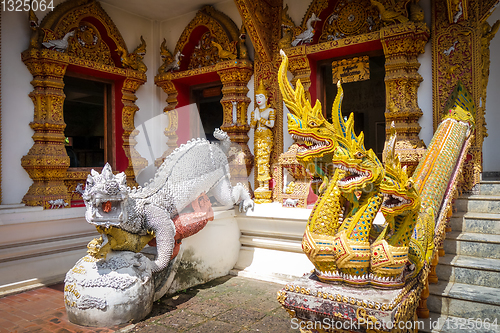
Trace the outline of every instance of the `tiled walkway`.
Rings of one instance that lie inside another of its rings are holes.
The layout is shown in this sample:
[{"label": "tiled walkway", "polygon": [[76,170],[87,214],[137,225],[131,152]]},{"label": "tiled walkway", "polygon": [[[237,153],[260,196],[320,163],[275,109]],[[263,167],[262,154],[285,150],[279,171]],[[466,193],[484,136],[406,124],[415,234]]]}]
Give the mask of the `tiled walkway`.
[{"label": "tiled walkway", "polygon": [[0,333],[9,332],[38,332],[42,333],[51,332],[65,333],[70,332],[113,332],[121,327],[116,327],[112,329],[105,328],[101,329],[83,327],[70,323],[66,314],[63,296],[64,283],[55,285],[0,298]]},{"label": "tiled walkway", "polygon": [[65,310],[63,298],[63,284],[56,285],[5,297],[0,299],[0,332],[112,332],[116,331],[127,332],[166,332],[179,333],[184,332],[195,333],[222,332],[226,333],[235,332],[267,332],[271,333],[290,332],[299,332],[291,329],[291,323],[289,315],[280,306],[276,299],[276,293],[282,285],[245,278],[227,276],[216,279],[204,285],[188,289],[171,297],[165,297],[155,303],[151,314],[140,323],[126,324],[111,328],[90,328],[78,326],[69,322]]}]

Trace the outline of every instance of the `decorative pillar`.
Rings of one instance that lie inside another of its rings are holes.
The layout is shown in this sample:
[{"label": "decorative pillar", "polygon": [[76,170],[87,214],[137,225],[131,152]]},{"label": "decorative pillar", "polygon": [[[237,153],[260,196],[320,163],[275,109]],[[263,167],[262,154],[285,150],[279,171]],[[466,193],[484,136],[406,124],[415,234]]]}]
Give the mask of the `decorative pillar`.
[{"label": "decorative pillar", "polygon": [[432,39],[433,73],[433,100],[434,130],[438,126],[446,106],[447,99],[450,93],[460,81],[471,94],[476,105],[475,124],[475,136],[468,153],[468,157],[463,168],[463,182],[460,189],[464,192],[478,193],[482,169],[482,148],[483,140],[487,135],[484,115],[486,108],[486,89],[488,84],[490,63],[489,54],[490,43],[500,28],[500,22],[495,22],[492,27],[486,21],[493,11],[495,4],[492,0],[481,2],[460,0],[454,1],[432,1],[432,28],[433,32]]},{"label": "decorative pillar", "polygon": [[135,93],[139,87],[147,81],[146,74],[128,69],[127,72],[127,78],[124,80],[122,90],[122,97],[123,109],[122,113],[123,139],[123,147],[128,160],[128,165],[124,172],[125,172],[127,179],[127,185],[131,187],[134,186],[138,186],[138,184],[135,180],[135,174],[134,170],[138,172],[146,167],[148,164],[147,160],[141,156],[135,148],[137,142],[135,139],[139,132],[135,127],[134,122],[134,115],[140,108],[134,103],[137,99]]},{"label": "decorative pillar", "polygon": [[[221,102],[223,109],[223,124],[220,128],[227,132],[232,141],[239,145],[238,152],[230,159],[231,179],[233,183],[241,183],[247,186],[248,178],[254,163],[253,156],[247,144],[249,139],[248,134],[250,128],[248,124],[247,115],[248,106],[251,100],[247,95],[249,90],[247,86],[253,74],[253,63],[247,60],[240,60],[234,61],[230,60],[216,64],[217,72],[223,85],[222,91],[223,95]],[[236,102],[236,114],[233,116],[233,102]],[[232,121],[236,118],[236,124]]]},{"label": "decorative pillar", "polygon": [[291,82],[294,87],[296,86],[296,82],[300,79],[306,93],[306,97],[311,101],[311,96],[309,90],[311,83],[311,70],[309,60],[306,54],[306,45],[302,45],[294,48],[287,49],[287,55],[289,58],[289,70],[294,76]]},{"label": "decorative pillar", "polygon": [[168,104],[163,111],[167,115],[168,119],[168,127],[165,127],[164,134],[167,138],[167,144],[168,148],[162,155],[162,156],[155,160],[155,166],[158,167],[162,164],[165,159],[174,149],[178,147],[177,141],[178,139],[176,132],[178,128],[178,113],[176,109],[178,102],[177,100],[178,92],[175,86],[171,80],[162,80],[161,74],[155,77],[155,84],[161,87],[163,91],[168,95],[166,101]]},{"label": "decorative pillar", "polygon": [[65,96],[63,90],[64,84],[63,80],[69,60],[67,55],[56,51],[30,49],[22,53],[22,60],[29,70],[33,77],[32,84],[34,89],[29,95],[34,105],[34,117],[29,126],[35,131],[33,137],[34,144],[26,155],[21,158],[21,166],[26,170],[33,182],[28,191],[23,198],[22,202],[30,206],[42,206],[46,208],[50,208],[49,200],[55,200],[62,199],[69,207],[70,199],[64,181],[70,161],[65,149],[65,139],[64,130],[66,126],[63,119],[63,104]]},{"label": "decorative pillar", "polygon": [[419,137],[420,127],[418,120],[423,114],[418,105],[417,92],[419,85],[423,80],[418,71],[420,64],[416,58],[423,53],[430,34],[429,30],[425,23],[415,23],[410,21],[406,23],[382,28],[380,34],[386,60],[385,64],[386,72],[385,82],[386,86],[386,130],[389,131],[391,123],[394,121],[398,135],[395,149],[401,160],[402,164],[407,166],[409,175],[412,174],[425,151],[425,144]]}]

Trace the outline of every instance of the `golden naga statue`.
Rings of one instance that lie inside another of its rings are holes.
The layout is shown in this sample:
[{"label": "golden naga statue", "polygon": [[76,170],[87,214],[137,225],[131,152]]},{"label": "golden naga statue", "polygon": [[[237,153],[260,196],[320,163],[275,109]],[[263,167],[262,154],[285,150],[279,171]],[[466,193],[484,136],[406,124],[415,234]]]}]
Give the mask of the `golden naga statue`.
[{"label": "golden naga statue", "polygon": [[272,130],[275,122],[275,110],[268,106],[268,94],[261,80],[255,96],[255,102],[257,106],[251,114],[251,118],[250,127],[254,129],[254,149],[258,186],[254,191],[255,199],[255,203],[268,203],[272,202],[271,197],[272,192],[269,188],[269,180],[271,179],[270,164],[270,157],[273,146],[273,134]]},{"label": "golden naga statue", "polygon": [[[385,288],[399,288],[420,275],[427,276],[419,273],[428,266],[436,246],[441,241],[457,179],[471,136],[474,120],[474,105],[464,88],[460,85],[449,100],[448,111],[436,132],[425,155],[410,179],[394,151],[396,132],[393,127],[386,148],[386,165],[382,165],[372,150],[364,147],[364,134],[355,135],[353,113],[346,122],[341,111],[343,92],[340,82],[332,110],[332,124],[325,119],[319,101],[312,107],[307,99],[300,79],[293,90],[286,76],[288,61],[285,53],[281,51],[283,60],[279,70],[278,80],[284,101],[290,112],[288,119],[288,131],[300,146],[296,159],[305,166],[316,168],[310,172],[317,172],[326,161],[334,167],[334,172],[325,172],[320,195],[308,221],[302,243],[303,250],[315,267],[315,274],[322,282],[342,282],[358,286],[369,285]],[[384,226],[381,231],[373,227],[376,216],[380,216]]]}]

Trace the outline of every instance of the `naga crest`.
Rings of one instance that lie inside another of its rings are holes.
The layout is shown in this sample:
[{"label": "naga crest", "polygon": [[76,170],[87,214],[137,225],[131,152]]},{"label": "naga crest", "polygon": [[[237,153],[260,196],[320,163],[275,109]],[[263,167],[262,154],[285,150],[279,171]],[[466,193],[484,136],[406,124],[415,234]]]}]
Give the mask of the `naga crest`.
[{"label": "naga crest", "polygon": [[420,197],[412,179],[408,177],[406,167],[401,167],[400,159],[395,153],[396,131],[393,121],[390,131],[390,137],[387,144],[387,150],[385,164],[385,176],[381,182],[380,189],[384,196],[384,201],[381,208],[382,212],[387,216],[401,215],[405,215],[411,212],[417,212],[420,208]]},{"label": "naga crest", "polygon": [[[366,150],[364,146],[364,135],[362,131],[358,136],[354,131],[354,116],[352,112],[347,121],[344,121],[339,102],[338,106],[334,103],[333,111],[337,113],[332,115],[333,125],[335,129],[335,138],[337,142],[332,160],[333,166],[346,172],[345,176],[339,180],[339,189],[343,192],[348,193],[352,193],[356,190],[365,190],[372,193],[375,189],[366,187],[369,185],[376,184],[380,182],[384,174],[384,168],[372,149]],[[339,80],[337,84],[338,91],[337,96],[342,95],[343,91]]]},{"label": "naga crest", "polygon": [[105,226],[103,227],[118,226],[127,220],[127,211],[125,207],[128,197],[128,192],[126,182],[126,175],[122,172],[114,176],[110,165],[106,163],[101,174],[92,169],[90,174],[87,178],[85,190],[82,196],[86,206],[86,221],[97,226]]},{"label": "naga crest", "polygon": [[[306,99],[303,87],[299,79],[294,91],[286,76],[288,65],[288,59],[285,53],[281,49],[282,62],[279,69],[278,81],[283,95],[283,99],[290,112],[287,116],[288,118],[288,131],[294,140],[296,140],[300,147],[297,152],[296,157],[299,162],[307,162],[313,159],[321,158],[332,154],[336,144],[334,138],[335,128],[323,117],[321,103],[317,100],[313,108],[308,100]],[[334,105],[340,105],[343,96],[337,96]]]}]

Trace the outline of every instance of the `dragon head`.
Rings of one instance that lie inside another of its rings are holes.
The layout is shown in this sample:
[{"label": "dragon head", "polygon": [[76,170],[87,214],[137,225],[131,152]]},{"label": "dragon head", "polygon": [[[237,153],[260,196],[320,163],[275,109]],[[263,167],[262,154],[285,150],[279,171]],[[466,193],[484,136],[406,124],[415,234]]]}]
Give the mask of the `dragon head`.
[{"label": "dragon head", "polygon": [[[335,127],[325,119],[322,113],[321,103],[317,100],[313,108],[306,98],[304,93],[304,89],[300,81],[297,81],[296,88],[294,91],[285,74],[288,68],[288,59],[285,53],[281,49],[282,62],[279,69],[278,81],[283,97],[285,103],[290,112],[288,115],[288,132],[300,147],[297,152],[296,157],[299,162],[305,164],[312,160],[322,159],[332,155],[336,145],[334,137],[335,131]],[[342,98],[342,94],[338,94],[333,106],[340,105]]]},{"label": "dragon head", "polygon": [[[345,171],[345,175],[338,183],[340,190],[345,193],[353,193],[360,190],[367,192],[377,191],[374,185],[378,186],[384,175],[384,168],[372,149],[366,150],[364,146],[364,135],[362,131],[357,137],[354,131],[354,115],[351,113],[347,121],[344,121],[339,107],[336,117],[333,117],[334,125],[338,130],[336,132],[336,139],[337,143],[332,160],[333,166]],[[337,84],[340,92],[342,88],[339,81]]]},{"label": "dragon head", "polygon": [[380,186],[381,191],[384,195],[384,200],[381,209],[385,216],[406,215],[410,212],[419,210],[420,206],[420,197],[412,179],[407,176],[406,167],[401,167],[399,158],[395,153],[396,132],[394,124],[392,122],[390,133],[391,134],[387,146],[385,169],[385,175]]},{"label": "dragon head", "polygon": [[88,175],[85,190],[82,196],[86,206],[86,212],[85,216],[87,221],[93,225],[106,227],[122,225],[127,219],[127,211],[125,207],[128,197],[128,193],[126,183],[126,176],[123,172],[116,175],[113,174],[110,164],[106,163],[101,174],[92,169],[90,175]]}]

